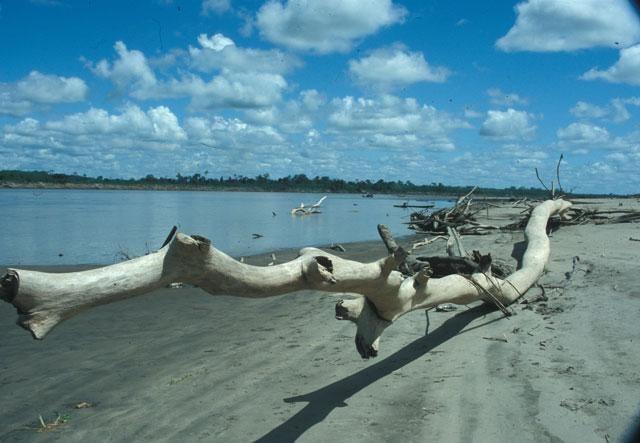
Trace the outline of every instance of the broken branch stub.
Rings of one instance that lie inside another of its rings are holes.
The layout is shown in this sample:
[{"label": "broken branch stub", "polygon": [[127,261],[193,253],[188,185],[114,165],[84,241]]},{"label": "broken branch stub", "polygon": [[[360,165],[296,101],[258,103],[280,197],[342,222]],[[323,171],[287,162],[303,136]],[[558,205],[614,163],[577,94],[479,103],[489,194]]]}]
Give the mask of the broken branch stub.
[{"label": "broken branch stub", "polygon": [[91,307],[114,302],[146,293],[178,281],[198,286],[212,295],[232,295],[240,297],[263,298],[303,290],[355,294],[356,298],[340,301],[336,307],[336,318],[350,320],[357,324],[356,347],[363,358],[376,357],[382,332],[401,316],[413,310],[427,308],[445,303],[467,304],[475,300],[491,301],[494,297],[505,305],[512,303],[539,279],[549,256],[549,241],[545,229],[548,218],[552,215],[565,212],[571,204],[563,200],[549,200],[534,208],[525,231],[528,246],[523,258],[522,268],[502,280],[477,271],[470,276],[452,275],[433,279],[428,269],[407,277],[397,270],[407,257],[401,248],[388,256],[369,263],[348,260],[315,248],[302,249],[298,258],[288,262],[266,267],[253,266],[239,262],[213,247],[207,238],[177,233],[168,244],[155,253],[109,266],[80,272],[56,273],[11,269],[0,281],[0,297],[15,306],[19,314],[18,323],[31,332],[34,338],[42,339],[59,323]]}]

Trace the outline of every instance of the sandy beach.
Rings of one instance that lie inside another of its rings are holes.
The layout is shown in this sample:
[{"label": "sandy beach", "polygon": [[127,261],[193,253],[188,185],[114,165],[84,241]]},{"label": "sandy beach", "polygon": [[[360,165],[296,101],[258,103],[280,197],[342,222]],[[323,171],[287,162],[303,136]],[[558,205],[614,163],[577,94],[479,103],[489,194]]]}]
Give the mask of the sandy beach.
[{"label": "sandy beach", "polygon": [[[15,325],[16,311],[8,303],[0,303],[0,441],[124,441],[315,442],[338,441],[363,442],[410,441],[475,442],[612,442],[620,439],[640,406],[640,267],[640,223],[566,226],[551,235],[551,259],[541,281],[549,301],[512,306],[516,315],[506,319],[501,312],[484,305],[461,306],[453,312],[417,311],[406,315],[384,333],[378,358],[362,361],[353,345],[355,326],[333,319],[337,296],[309,291],[259,300],[209,296],[197,288],[164,289],[137,298],[92,309],[61,324],[42,342]],[[464,246],[510,261],[514,244],[523,241],[523,233],[502,232],[490,235],[464,237]],[[386,254],[382,242],[346,244],[346,257],[369,262]],[[589,208],[640,209],[637,199],[611,200],[590,201]],[[66,422],[47,432],[39,432],[39,414],[48,423],[60,415]],[[515,210],[507,206],[489,210],[488,221],[499,224],[502,216]],[[420,253],[424,255],[444,255],[444,241],[436,241]],[[278,252],[279,262],[295,257],[295,251]],[[268,264],[268,255],[250,258],[253,264]],[[530,298],[542,292],[535,287],[525,295]]]}]

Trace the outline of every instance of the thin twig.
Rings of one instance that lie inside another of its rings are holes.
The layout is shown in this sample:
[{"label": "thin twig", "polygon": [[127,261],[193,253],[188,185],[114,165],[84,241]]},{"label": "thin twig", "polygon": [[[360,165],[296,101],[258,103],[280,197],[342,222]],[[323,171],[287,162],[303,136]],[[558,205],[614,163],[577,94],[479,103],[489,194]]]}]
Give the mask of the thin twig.
[{"label": "thin twig", "polygon": [[485,337],[484,336],[481,338],[488,340],[494,341],[498,341],[508,343],[508,340],[505,338],[486,337]]},{"label": "thin twig", "polygon": [[560,180],[560,166],[563,159],[563,154],[561,153],[557,166],[556,170],[557,176],[557,180],[558,186],[560,193],[564,193]]},{"label": "thin twig", "polygon": [[541,179],[539,175],[538,169],[536,167],[535,170],[536,176],[544,188],[545,190],[550,191],[548,187],[547,187]]},{"label": "thin twig", "polygon": [[[506,317],[510,317],[512,314],[500,300],[493,294],[471,278],[472,277],[463,275],[478,291],[480,293],[484,294],[489,297],[499,310],[504,313]],[[494,284],[494,287],[499,290],[501,289]]]},{"label": "thin twig", "polygon": [[412,247],[411,248],[412,251],[420,247],[426,246],[432,243],[437,240],[442,239],[446,240],[449,238],[448,237],[440,235],[437,236],[431,239],[427,239],[413,243]]}]

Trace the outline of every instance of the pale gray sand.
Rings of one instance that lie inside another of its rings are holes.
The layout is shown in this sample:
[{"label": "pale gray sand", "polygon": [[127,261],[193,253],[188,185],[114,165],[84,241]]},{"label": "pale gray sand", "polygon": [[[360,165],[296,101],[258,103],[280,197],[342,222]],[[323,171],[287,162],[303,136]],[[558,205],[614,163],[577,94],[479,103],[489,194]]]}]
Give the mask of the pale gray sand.
[{"label": "pale gray sand", "polygon": [[[552,258],[541,284],[567,287],[547,290],[549,301],[524,310],[524,304],[515,306],[516,316],[505,320],[500,312],[477,307],[446,313],[429,312],[429,334],[425,336],[426,313],[412,312],[384,332],[379,358],[362,362],[353,346],[354,326],[333,319],[335,296],[306,292],[263,300],[211,297],[196,289],[169,289],[89,311],[60,325],[43,341],[33,341],[27,332],[15,326],[15,310],[6,303],[0,304],[0,441],[8,441],[288,441],[476,441],[481,442],[546,441],[616,442],[640,404],[640,303],[639,244],[628,237],[640,238],[640,224],[564,227],[551,237]],[[464,238],[465,246],[506,259],[522,234],[504,234]],[[384,248],[377,244],[347,245],[347,255],[361,260],[383,256]],[[51,421],[58,414],[69,416],[69,421],[53,432],[36,432],[38,414]],[[90,409],[74,409],[73,405],[85,401],[96,405]],[[442,242],[429,246],[431,254],[442,254]],[[581,259],[569,280],[575,255]],[[636,201],[624,200],[625,207],[640,207]]]}]

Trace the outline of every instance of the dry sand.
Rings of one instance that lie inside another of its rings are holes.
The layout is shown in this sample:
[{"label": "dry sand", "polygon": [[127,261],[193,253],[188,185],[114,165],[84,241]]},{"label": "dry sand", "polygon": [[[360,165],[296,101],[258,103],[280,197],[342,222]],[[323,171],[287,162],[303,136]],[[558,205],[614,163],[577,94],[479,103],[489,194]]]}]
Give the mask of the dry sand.
[{"label": "dry sand", "polygon": [[[551,236],[552,257],[541,283],[547,286],[548,303],[514,306],[516,315],[506,320],[501,313],[482,306],[460,307],[456,312],[428,312],[428,322],[424,310],[410,313],[384,332],[379,358],[363,362],[353,347],[354,325],[333,320],[335,296],[306,292],[260,300],[208,296],[196,288],[170,289],[88,311],[60,325],[43,341],[34,341],[27,332],[14,325],[16,313],[8,303],[0,305],[0,441],[262,441],[285,442],[367,441],[518,442],[536,441],[601,442],[618,440],[638,409],[640,397],[640,266],[640,241],[640,224],[563,227]],[[522,233],[463,238],[467,248],[491,252],[494,257],[509,259],[515,242],[522,241]],[[367,261],[385,254],[381,243],[346,245],[348,257]],[[48,422],[60,415],[68,421],[50,432],[37,432],[39,413]],[[444,244],[436,241],[425,253],[442,254]],[[640,208],[636,200],[623,200],[624,208]],[[618,201],[607,200],[597,208],[618,207]],[[89,402],[93,407],[74,409],[80,402]],[[267,264],[268,257],[256,257],[254,261]],[[581,258],[572,274],[574,256]],[[532,288],[527,295],[534,296],[541,290]],[[501,212],[492,208],[490,218]]]}]

